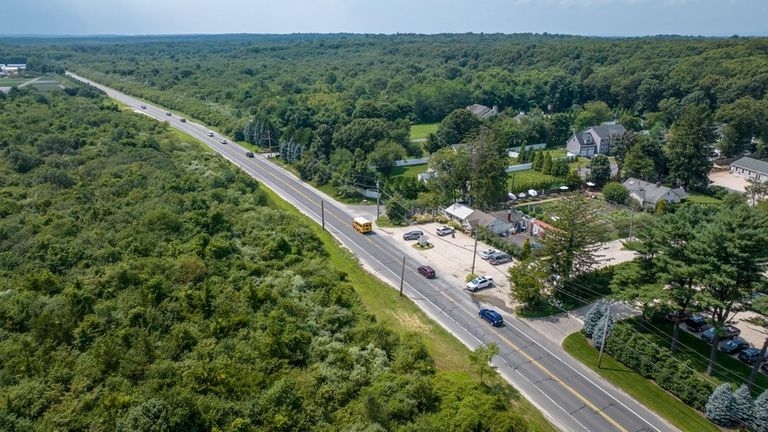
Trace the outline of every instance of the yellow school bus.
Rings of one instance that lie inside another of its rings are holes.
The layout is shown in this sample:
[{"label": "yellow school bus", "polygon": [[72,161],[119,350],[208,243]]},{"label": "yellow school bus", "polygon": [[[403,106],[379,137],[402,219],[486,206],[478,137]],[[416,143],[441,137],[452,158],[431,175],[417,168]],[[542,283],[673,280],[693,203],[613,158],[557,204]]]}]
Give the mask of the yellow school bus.
[{"label": "yellow school bus", "polygon": [[353,228],[357,231],[364,234],[372,231],[372,222],[364,218],[360,217],[354,217],[352,224]]}]

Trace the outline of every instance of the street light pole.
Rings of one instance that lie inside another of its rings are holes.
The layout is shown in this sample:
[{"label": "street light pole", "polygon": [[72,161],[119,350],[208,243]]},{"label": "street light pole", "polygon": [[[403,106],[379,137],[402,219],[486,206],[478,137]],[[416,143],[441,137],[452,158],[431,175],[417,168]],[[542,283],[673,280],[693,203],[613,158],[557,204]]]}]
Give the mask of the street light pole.
[{"label": "street light pole", "polygon": [[380,182],[377,178],[376,183],[377,190],[376,203],[376,215],[377,221],[380,216]]}]

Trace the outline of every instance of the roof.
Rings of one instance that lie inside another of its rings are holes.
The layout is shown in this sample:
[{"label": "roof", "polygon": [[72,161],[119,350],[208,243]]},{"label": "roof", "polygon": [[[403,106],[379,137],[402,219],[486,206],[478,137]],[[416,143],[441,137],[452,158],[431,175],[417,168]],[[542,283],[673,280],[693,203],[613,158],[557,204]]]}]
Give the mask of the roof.
[{"label": "roof", "polygon": [[479,210],[475,210],[466,218],[466,222],[473,228],[476,228],[478,225],[486,227],[492,226],[495,222],[501,222],[499,219],[489,214]]},{"label": "roof", "polygon": [[680,199],[684,199],[688,197],[688,195],[683,188],[672,188],[630,177],[622,185],[627,188],[629,192],[634,194],[643,201],[655,204],[667,193],[671,193],[678,196]]},{"label": "roof", "polygon": [[517,210],[509,210],[505,211],[499,211],[491,213],[494,217],[500,220],[504,221],[513,222],[517,222],[525,220],[528,218],[525,214]]},{"label": "roof", "polygon": [[597,135],[601,138],[607,138],[613,135],[620,135],[626,132],[626,129],[622,125],[617,123],[618,124],[604,124],[599,126],[595,126],[591,127]]},{"label": "roof", "polygon": [[764,175],[768,175],[768,162],[748,157],[742,157],[731,164],[732,167],[736,167],[763,174]]},{"label": "roof", "polygon": [[494,116],[499,113],[497,107],[490,108],[486,106],[479,104],[473,104],[466,107],[472,113],[482,118],[486,118]]},{"label": "roof", "polygon": [[461,220],[464,220],[475,211],[471,208],[461,203],[454,203],[454,204],[445,209],[444,212]]}]

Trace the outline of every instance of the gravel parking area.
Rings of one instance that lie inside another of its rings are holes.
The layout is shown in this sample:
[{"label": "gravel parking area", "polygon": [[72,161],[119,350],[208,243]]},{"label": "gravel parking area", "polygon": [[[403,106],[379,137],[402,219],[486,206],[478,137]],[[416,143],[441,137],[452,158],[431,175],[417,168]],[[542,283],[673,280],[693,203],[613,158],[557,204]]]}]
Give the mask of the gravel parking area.
[{"label": "gravel parking area", "polygon": [[713,171],[709,173],[709,179],[713,185],[724,187],[730,190],[738,192],[745,192],[745,188],[747,185],[747,179],[744,177],[733,175],[728,171]]},{"label": "gravel parking area", "polygon": [[[456,232],[454,238],[450,235],[441,237],[436,234],[436,229],[444,225],[435,223],[404,227],[386,228],[376,227],[377,233],[389,236],[406,245],[435,270],[438,278],[450,278],[455,282],[457,289],[465,289],[466,285],[465,277],[471,272],[474,242],[473,238],[461,232]],[[510,301],[508,293],[509,285],[507,278],[507,271],[516,261],[495,266],[490,264],[479,256],[480,251],[492,248],[482,242],[478,242],[477,249],[478,255],[475,260],[475,274],[492,276],[496,285],[492,288],[479,291],[473,295],[510,313],[514,312],[514,304]],[[424,250],[415,248],[416,241],[406,241],[401,237],[404,233],[413,230],[422,230],[427,236],[429,242],[433,244],[433,248]]]}]

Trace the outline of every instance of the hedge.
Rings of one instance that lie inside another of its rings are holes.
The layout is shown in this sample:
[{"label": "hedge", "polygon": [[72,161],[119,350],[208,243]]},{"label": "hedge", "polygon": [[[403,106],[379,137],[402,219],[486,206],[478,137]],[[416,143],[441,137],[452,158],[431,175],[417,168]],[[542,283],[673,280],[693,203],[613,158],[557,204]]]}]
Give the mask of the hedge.
[{"label": "hedge", "polygon": [[689,363],[675,359],[667,348],[661,347],[645,338],[629,325],[625,323],[618,323],[613,329],[605,347],[606,352],[618,361],[645,377],[653,380],[660,386],[693,408],[703,411],[709,397],[715,387],[712,383],[691,369]]}]

